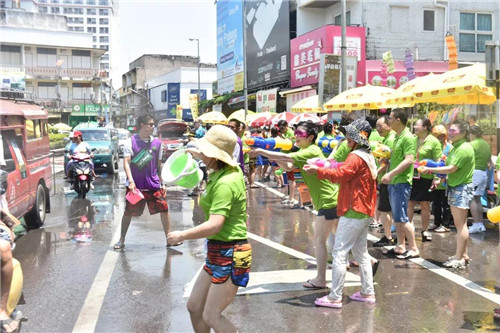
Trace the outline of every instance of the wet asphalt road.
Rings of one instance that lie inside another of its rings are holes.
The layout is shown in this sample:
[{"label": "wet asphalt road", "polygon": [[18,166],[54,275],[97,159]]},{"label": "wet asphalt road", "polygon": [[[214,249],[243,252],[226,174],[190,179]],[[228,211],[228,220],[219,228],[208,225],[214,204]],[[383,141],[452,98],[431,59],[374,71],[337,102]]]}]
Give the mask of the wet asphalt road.
[{"label": "wet asphalt road", "polygon": [[[349,301],[347,296],[359,289],[359,278],[355,267],[348,276],[344,297],[344,307],[340,310],[314,307],[314,299],[326,294],[327,290],[303,290],[302,282],[315,276],[315,268],[310,257],[314,255],[312,223],[313,215],[309,210],[288,208],[280,204],[279,191],[266,188],[249,190],[249,237],[253,247],[253,264],[249,288],[240,288],[240,294],[228,308],[226,314],[242,332],[320,332],[324,331],[375,332],[443,332],[500,330],[500,324],[493,321],[492,309],[500,305],[500,296],[494,293],[498,231],[496,226],[489,224],[486,233],[470,235],[469,252],[472,262],[465,271],[452,271],[441,268],[441,263],[455,251],[455,233],[435,234],[432,243],[417,241],[423,259],[408,261],[385,257],[369,243],[370,253],[381,261],[375,280],[377,301],[375,306]],[[21,263],[24,274],[24,304],[18,306],[30,320],[23,324],[23,332],[62,332],[81,331],[114,332],[192,332],[186,305],[189,285],[204,263],[204,240],[186,241],[181,247],[165,250],[165,239],[158,215],[152,216],[148,214],[133,220],[128,233],[124,252],[112,251],[124,205],[124,191],[119,174],[98,179],[87,200],[75,199],[75,193],[63,193],[62,174],[57,174],[56,192],[52,196],[52,209],[43,228],[30,231],[18,241],[14,255]],[[187,190],[172,188],[168,193],[172,229],[188,228],[204,220],[197,198],[187,197]],[[80,217],[85,215],[91,223],[90,232],[78,233]],[[383,236],[374,229],[371,240]],[[417,235],[419,235],[420,217],[416,214]]]}]

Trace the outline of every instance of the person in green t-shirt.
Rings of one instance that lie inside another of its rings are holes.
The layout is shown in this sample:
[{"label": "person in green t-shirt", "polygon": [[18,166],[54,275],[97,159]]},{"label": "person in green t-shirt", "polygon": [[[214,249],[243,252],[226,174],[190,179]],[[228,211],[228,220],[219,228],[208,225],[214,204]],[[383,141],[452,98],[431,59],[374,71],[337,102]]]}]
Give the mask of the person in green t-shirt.
[{"label": "person in green t-shirt", "polygon": [[[420,253],[415,241],[414,230],[414,226],[410,221],[407,214],[408,202],[410,195],[413,176],[413,167],[416,148],[416,143],[414,138],[406,126],[408,118],[406,111],[400,108],[396,108],[391,111],[389,121],[392,129],[396,134],[396,136],[389,163],[389,171],[382,177],[381,182],[389,185],[388,187],[392,216],[396,225],[397,241],[397,247],[389,252],[395,254],[400,259],[409,259],[418,257]],[[406,251],[406,241],[407,239],[410,250]]]},{"label": "person in green t-shirt", "polygon": [[327,180],[319,180],[317,174],[309,174],[302,170],[308,159],[324,157],[320,148],[314,144],[318,131],[317,127],[313,122],[299,122],[294,133],[297,146],[300,150],[293,153],[287,154],[280,152],[274,152],[258,148],[252,150],[251,154],[259,154],[267,157],[271,160],[275,160],[284,170],[292,170],[294,166],[299,168],[310,193],[314,209],[318,212],[314,222],[314,234],[315,250],[317,265],[317,273],[316,277],[307,281],[304,285],[305,288],[321,289],[326,287],[327,248],[326,243],[328,237],[331,232],[335,233],[338,222],[338,217],[336,212],[338,191],[338,185],[333,184]]},{"label": "person in green t-shirt", "polygon": [[[436,233],[443,233],[450,232],[451,211],[448,203],[448,199],[446,191],[446,177],[434,175],[433,185],[434,189],[433,193],[434,195],[432,203],[432,210],[434,218],[434,228],[432,231]],[[442,155],[447,158],[452,147],[452,144],[448,142],[448,136],[446,126],[439,124],[433,126],[431,132],[440,142],[442,149]]]},{"label": "person in green t-shirt", "polygon": [[[244,287],[248,284],[252,255],[252,249],[247,237],[246,189],[242,171],[237,162],[232,156],[234,149],[237,144],[237,136],[232,130],[221,125],[214,125],[203,138],[195,141],[197,148],[190,148],[186,150],[196,158],[202,160],[211,171],[206,189],[201,197],[200,204],[205,214],[206,222],[186,230],[170,232],[167,237],[168,244],[174,244],[187,240],[207,237],[207,253],[204,268],[205,273],[201,273],[197,279],[187,303],[194,332],[207,332],[212,329],[217,332],[236,332],[236,328],[222,313],[234,298],[239,286]],[[208,323],[204,318],[219,318]]]},{"label": "person in green t-shirt", "polygon": [[[377,208],[375,216],[377,227],[382,223],[384,230],[384,236],[378,241],[373,244],[374,247],[379,247],[396,245],[396,239],[392,235],[391,228],[392,224],[391,211],[391,207],[389,198],[388,185],[381,183],[381,179],[386,172],[389,160],[384,159],[379,160],[378,175],[378,199]],[[389,116],[385,115],[376,120],[376,129],[382,140],[382,144],[387,146],[392,150],[394,144],[396,133],[392,131],[389,122]]]},{"label": "person in green t-shirt", "polygon": [[469,229],[469,233],[485,232],[486,229],[483,223],[483,210],[481,202],[481,197],[485,194],[488,181],[487,169],[491,159],[491,147],[482,137],[482,129],[477,125],[470,126],[470,143],[474,149],[475,163],[475,169],[473,173],[473,186],[475,190],[473,199],[470,205],[470,211],[473,218],[473,224]]},{"label": "person in green t-shirt", "polygon": [[433,168],[421,167],[421,173],[429,173],[448,174],[447,182],[448,186],[448,202],[450,206],[457,232],[457,243],[455,255],[450,257],[442,266],[452,268],[463,268],[468,264],[469,260],[467,252],[467,242],[469,235],[467,227],[467,218],[468,212],[474,193],[472,182],[472,178],[475,167],[474,154],[474,150],[471,144],[467,142],[469,125],[463,120],[455,120],[448,130],[449,138],[453,146],[446,161],[446,166]]},{"label": "person in green t-shirt", "polygon": [[[432,234],[428,231],[430,216],[430,204],[433,193],[429,191],[433,182],[434,176],[427,174],[420,174],[418,171],[418,164],[415,162],[413,181],[408,208],[408,214],[410,221],[413,221],[415,203],[419,202],[421,210],[422,228],[422,242],[428,241],[432,241]],[[442,149],[440,142],[430,133],[432,125],[428,118],[423,118],[416,121],[414,126],[416,137],[416,162],[427,160],[438,161],[441,159]]]}]

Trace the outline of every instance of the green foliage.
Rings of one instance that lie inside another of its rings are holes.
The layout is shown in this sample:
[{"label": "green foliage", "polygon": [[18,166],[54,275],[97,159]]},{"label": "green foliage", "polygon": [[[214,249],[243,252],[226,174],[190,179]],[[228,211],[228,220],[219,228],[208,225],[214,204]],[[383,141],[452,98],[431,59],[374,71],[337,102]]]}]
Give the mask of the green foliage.
[{"label": "green foliage", "polygon": [[69,136],[68,135],[68,134],[53,133],[49,133],[50,149],[64,148],[66,145],[67,143],[68,142],[63,139]]}]

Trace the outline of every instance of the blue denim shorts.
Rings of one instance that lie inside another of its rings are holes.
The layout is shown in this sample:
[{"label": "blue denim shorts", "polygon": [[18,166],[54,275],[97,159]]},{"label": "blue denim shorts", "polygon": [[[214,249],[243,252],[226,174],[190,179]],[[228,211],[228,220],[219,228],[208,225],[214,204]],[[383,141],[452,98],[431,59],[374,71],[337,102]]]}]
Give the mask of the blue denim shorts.
[{"label": "blue denim shorts", "polygon": [[407,183],[400,183],[398,184],[389,184],[388,186],[391,209],[392,214],[394,222],[399,223],[406,223],[410,221],[407,214],[408,202],[410,197],[411,189],[411,185]]},{"label": "blue denim shorts", "polygon": [[473,198],[474,194],[474,188],[472,183],[467,184],[463,184],[455,187],[448,187],[448,201],[449,205],[464,209],[470,209],[470,204]]}]

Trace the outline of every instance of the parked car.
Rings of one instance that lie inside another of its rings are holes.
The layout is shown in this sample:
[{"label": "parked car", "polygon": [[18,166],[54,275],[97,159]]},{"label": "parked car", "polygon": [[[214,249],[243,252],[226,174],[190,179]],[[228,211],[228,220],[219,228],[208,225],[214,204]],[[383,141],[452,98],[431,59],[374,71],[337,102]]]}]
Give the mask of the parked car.
[{"label": "parked car", "polygon": [[118,130],[117,128],[118,133],[119,149],[119,156],[122,157],[123,157],[123,148],[125,144],[131,137],[131,133],[127,129],[123,129],[119,128]]},{"label": "parked car", "polygon": [[[118,133],[117,129],[105,127],[95,128],[81,128],[78,130],[82,132],[83,141],[88,142],[91,148],[96,148],[93,161],[95,169],[101,168],[105,168],[106,172],[113,175],[119,168],[119,152]],[[65,165],[68,161],[68,157],[66,153],[65,158]],[[66,149],[69,149],[71,143],[67,144]]]},{"label": "parked car", "polygon": [[157,127],[157,136],[161,139],[163,148],[163,156],[162,160],[164,161],[174,152],[184,146],[186,139],[184,135],[187,129],[188,125],[184,121],[180,120],[173,120],[166,120],[160,121]]},{"label": "parked car", "polygon": [[51,167],[50,146],[48,132],[48,112],[36,104],[17,101],[0,100],[0,142],[3,152],[2,160],[6,163],[1,169],[7,173],[7,187],[5,195],[10,212],[18,218],[24,217],[28,228],[37,228],[43,225],[46,215],[50,210],[50,197],[49,193],[52,186],[53,179]]}]

